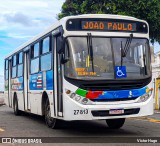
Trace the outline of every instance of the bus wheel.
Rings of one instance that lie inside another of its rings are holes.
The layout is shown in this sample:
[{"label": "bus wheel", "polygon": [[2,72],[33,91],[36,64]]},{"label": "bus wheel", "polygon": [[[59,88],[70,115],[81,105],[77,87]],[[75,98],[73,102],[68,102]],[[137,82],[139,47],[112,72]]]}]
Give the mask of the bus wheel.
[{"label": "bus wheel", "polygon": [[47,99],[45,106],[45,121],[47,126],[53,129],[55,129],[59,128],[59,120],[52,117],[51,116],[51,112],[50,108],[49,99]]},{"label": "bus wheel", "polygon": [[14,99],[14,113],[16,116],[20,115],[20,110],[18,108],[18,103],[17,99]]},{"label": "bus wheel", "polygon": [[121,118],[119,119],[107,119],[106,122],[109,128],[114,129],[118,129],[122,127],[125,121],[125,118]]}]

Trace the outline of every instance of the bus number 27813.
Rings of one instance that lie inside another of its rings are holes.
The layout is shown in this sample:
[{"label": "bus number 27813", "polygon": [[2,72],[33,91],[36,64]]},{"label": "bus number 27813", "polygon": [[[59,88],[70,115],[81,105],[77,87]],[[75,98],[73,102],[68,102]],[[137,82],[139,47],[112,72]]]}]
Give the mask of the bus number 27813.
[{"label": "bus number 27813", "polygon": [[74,110],[74,115],[84,114],[88,114],[88,109],[83,109],[85,110]]}]

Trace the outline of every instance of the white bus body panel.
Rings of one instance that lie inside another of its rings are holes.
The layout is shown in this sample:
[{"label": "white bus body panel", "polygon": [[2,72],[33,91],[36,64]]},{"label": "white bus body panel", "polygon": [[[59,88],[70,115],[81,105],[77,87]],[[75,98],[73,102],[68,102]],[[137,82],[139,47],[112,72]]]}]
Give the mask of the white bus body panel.
[{"label": "white bus body panel", "polygon": [[[92,120],[105,119],[122,118],[135,117],[151,115],[153,114],[153,110],[150,109],[153,109],[153,98],[151,95],[150,99],[143,103],[138,103],[116,104],[112,104],[94,105],[82,105],[77,103],[71,99],[66,95],[66,97],[64,97],[64,120]],[[128,115],[113,116],[101,117],[94,117],[91,112],[91,111],[100,110],[120,109],[131,109],[134,108],[140,108],[140,110],[138,114]],[[84,115],[78,114],[79,115],[74,115],[74,110],[85,110],[83,109],[88,109],[88,114],[82,114]]]},{"label": "white bus body panel", "polygon": [[41,94],[39,91],[35,91],[34,90],[30,91],[30,101],[31,109],[31,113],[38,114],[38,108],[39,104],[42,105],[40,103],[42,95]]},{"label": "white bus body panel", "polygon": [[[24,108],[24,102],[23,91],[16,91],[18,102],[18,106],[19,110],[22,110],[23,112]],[[13,96],[12,95],[12,97],[13,97]]]}]

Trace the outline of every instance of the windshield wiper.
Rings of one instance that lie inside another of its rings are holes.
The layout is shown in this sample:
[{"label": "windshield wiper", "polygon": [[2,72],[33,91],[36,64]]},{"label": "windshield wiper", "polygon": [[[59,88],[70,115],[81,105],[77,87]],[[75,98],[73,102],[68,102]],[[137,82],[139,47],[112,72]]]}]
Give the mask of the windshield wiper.
[{"label": "windshield wiper", "polygon": [[126,56],[131,44],[133,36],[133,33],[132,35],[131,33],[129,38],[127,38],[124,48],[123,49],[122,42],[121,40],[121,67],[122,65],[124,56],[125,58]]},{"label": "windshield wiper", "polygon": [[92,37],[91,33],[86,34],[88,35],[87,38],[88,54],[89,56],[89,61],[93,62],[92,63],[92,72],[94,72],[94,68],[93,57],[93,50],[92,41]]},{"label": "windshield wiper", "polygon": [[[145,75],[147,75],[147,71],[146,62],[146,56],[145,51],[143,46],[143,50],[142,53],[143,51],[143,56],[144,68]],[[146,46],[146,43],[145,44]]]}]

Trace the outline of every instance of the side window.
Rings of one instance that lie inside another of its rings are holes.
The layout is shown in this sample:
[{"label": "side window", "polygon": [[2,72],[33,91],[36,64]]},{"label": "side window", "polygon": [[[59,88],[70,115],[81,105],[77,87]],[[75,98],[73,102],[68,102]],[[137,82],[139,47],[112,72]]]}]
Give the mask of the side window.
[{"label": "side window", "polygon": [[17,65],[16,67],[17,63],[17,56],[15,54],[12,58],[12,78],[15,78],[17,74],[16,73]]},{"label": "side window", "polygon": [[8,80],[8,60],[6,60],[5,63],[5,80]]},{"label": "side window", "polygon": [[5,80],[8,80],[8,70],[6,70],[5,73]]},{"label": "side window", "polygon": [[35,58],[37,59],[32,59],[31,62],[31,74],[37,73],[39,70],[39,58]]},{"label": "side window", "polygon": [[16,76],[16,66],[14,67],[12,67],[12,78],[15,78]]},{"label": "side window", "polygon": [[31,61],[30,70],[31,74],[33,74],[39,72],[39,53],[40,47],[39,43],[36,43],[35,45],[31,47]]},{"label": "side window", "polygon": [[52,69],[51,68],[51,53],[41,56],[41,71],[44,71]]},{"label": "side window", "polygon": [[8,67],[8,60],[6,60],[5,63],[5,68],[7,71]]},{"label": "side window", "polygon": [[41,66],[40,64],[41,68],[41,71],[44,71],[52,69],[51,68],[51,44],[50,43],[51,37],[49,37],[45,38],[42,42],[42,52],[40,60],[41,58]]},{"label": "side window", "polygon": [[21,64],[23,61],[22,62],[23,54],[21,51],[18,56],[18,64]]},{"label": "side window", "polygon": [[34,45],[34,58],[38,56],[39,56],[39,43],[38,43]]},{"label": "side window", "polygon": [[21,52],[17,55],[18,57],[18,74],[17,72],[18,77],[21,77],[23,74],[23,53]]},{"label": "side window", "polygon": [[21,77],[23,74],[23,64],[19,64],[21,65],[18,65],[18,77]]},{"label": "side window", "polygon": [[15,54],[13,57],[12,65],[15,66],[16,66],[16,62],[17,62],[16,58],[17,58]]},{"label": "side window", "polygon": [[42,42],[42,54],[46,53],[50,51],[50,37],[45,38]]}]

